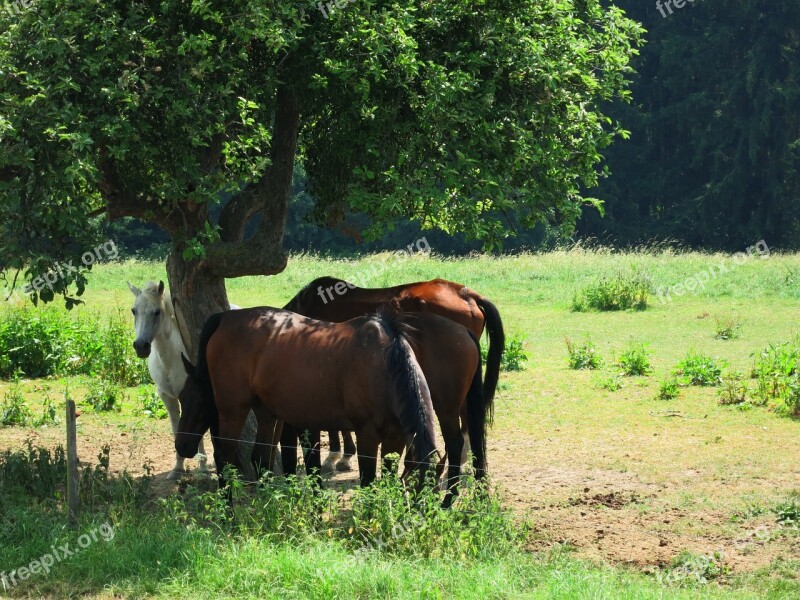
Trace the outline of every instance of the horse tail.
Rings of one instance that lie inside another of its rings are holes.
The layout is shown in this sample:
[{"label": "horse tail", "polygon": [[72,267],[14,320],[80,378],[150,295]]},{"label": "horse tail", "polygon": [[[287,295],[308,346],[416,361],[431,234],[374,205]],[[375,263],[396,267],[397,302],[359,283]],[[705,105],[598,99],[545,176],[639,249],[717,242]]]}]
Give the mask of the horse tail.
[{"label": "horse tail", "polygon": [[436,452],[434,421],[434,412],[429,387],[409,341],[412,329],[398,314],[383,312],[377,316],[391,337],[391,341],[386,354],[388,371],[396,392],[394,396],[394,411],[401,423],[414,459],[418,465],[427,466],[431,456]]},{"label": "horse tail", "polygon": [[499,379],[501,361],[505,345],[505,335],[501,318],[499,312],[493,303],[479,294],[473,293],[473,298],[484,313],[485,324],[489,339],[489,343],[486,362],[486,372],[483,385],[487,414],[489,424],[493,424],[494,398]]},{"label": "horse tail", "polygon": [[487,414],[487,402],[482,379],[482,359],[480,353],[480,344],[478,338],[470,331],[470,336],[476,345],[478,352],[478,363],[466,398],[467,412],[467,426],[473,458],[473,464],[477,480],[485,475],[487,466],[486,461],[486,436]]}]

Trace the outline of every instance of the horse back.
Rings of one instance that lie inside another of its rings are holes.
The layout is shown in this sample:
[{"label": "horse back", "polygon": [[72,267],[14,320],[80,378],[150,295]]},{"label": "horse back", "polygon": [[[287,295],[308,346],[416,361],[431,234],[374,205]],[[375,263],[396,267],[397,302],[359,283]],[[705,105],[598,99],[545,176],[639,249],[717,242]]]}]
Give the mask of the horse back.
[{"label": "horse back", "polygon": [[433,313],[454,321],[469,329],[476,337],[480,337],[484,328],[484,315],[476,299],[480,299],[479,295],[461,284],[442,279],[400,285],[387,288],[360,288],[334,277],[321,277],[311,282],[286,305],[287,309],[315,319],[322,319],[334,322],[342,322],[377,311],[380,307],[389,304],[405,312],[424,312]]},{"label": "horse back", "polygon": [[310,427],[353,429],[361,422],[374,418],[375,408],[371,399],[385,397],[385,384],[374,375],[385,371],[383,353],[375,351],[386,346],[386,335],[368,316],[342,323],[334,323],[311,319],[286,310],[262,307],[223,313],[223,317],[206,350],[209,370],[217,401],[231,404],[230,408],[240,409],[258,397],[277,418],[299,426]]}]

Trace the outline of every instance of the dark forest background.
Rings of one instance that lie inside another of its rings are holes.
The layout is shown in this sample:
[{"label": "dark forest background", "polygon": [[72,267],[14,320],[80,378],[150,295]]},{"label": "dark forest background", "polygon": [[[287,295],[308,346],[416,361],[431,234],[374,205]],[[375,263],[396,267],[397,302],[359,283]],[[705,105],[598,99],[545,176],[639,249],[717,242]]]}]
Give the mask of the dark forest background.
[{"label": "dark forest background", "polygon": [[[504,244],[503,250],[539,249],[588,238],[619,247],[668,242],[687,248],[738,251],[763,238],[771,248],[800,249],[800,2],[796,0],[687,0],[684,8],[657,8],[655,1],[619,0],[614,2],[648,30],[647,41],[635,63],[632,104],[606,106],[607,113],[631,132],[629,140],[619,140],[604,153],[609,174],[590,195],[605,200],[605,217],[588,207],[571,235],[545,225],[532,230],[521,230]],[[336,254],[403,248],[424,234],[437,253],[458,254],[480,249],[481,244],[438,232],[420,232],[416,223],[400,222],[378,242],[365,242],[358,234],[365,222],[358,214],[332,226],[312,221],[314,201],[304,190],[304,173],[298,168],[286,237],[286,248]],[[128,251],[154,257],[166,254],[167,237],[155,228],[129,220],[109,224],[109,235]]]}]

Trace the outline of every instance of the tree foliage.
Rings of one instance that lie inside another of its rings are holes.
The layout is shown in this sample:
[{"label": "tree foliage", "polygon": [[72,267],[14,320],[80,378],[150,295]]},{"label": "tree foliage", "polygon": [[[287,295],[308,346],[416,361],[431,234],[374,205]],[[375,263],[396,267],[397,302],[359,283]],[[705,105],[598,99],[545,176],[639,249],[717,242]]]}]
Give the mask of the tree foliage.
[{"label": "tree foliage", "polygon": [[[492,246],[509,234],[512,221],[528,227],[548,220],[570,228],[588,201],[581,191],[596,184],[601,153],[622,130],[598,108],[601,103],[630,97],[625,84],[642,30],[621,11],[595,0],[394,1],[358,0],[323,15],[316,2],[179,0],[141,1],[38,0],[26,12],[0,12],[0,215],[0,269],[23,269],[30,279],[98,237],[100,218],[136,217],[159,224],[171,236],[175,264],[192,264],[215,278],[279,272],[285,264],[282,240],[295,155],[304,163],[319,222],[336,223],[349,208],[369,216],[367,235],[376,238],[396,217],[412,217],[425,227],[460,232]],[[41,298],[47,300],[77,281],[82,292],[82,275],[73,273]],[[215,223],[209,209],[224,196],[231,198]],[[253,236],[245,237],[246,222],[260,214],[260,223]],[[170,277],[189,277],[176,267]]]}]

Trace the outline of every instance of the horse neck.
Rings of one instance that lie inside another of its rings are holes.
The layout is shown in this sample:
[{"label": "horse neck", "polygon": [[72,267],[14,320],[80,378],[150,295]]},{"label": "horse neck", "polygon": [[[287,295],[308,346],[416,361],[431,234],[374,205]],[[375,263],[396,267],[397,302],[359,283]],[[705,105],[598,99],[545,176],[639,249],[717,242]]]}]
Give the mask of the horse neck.
[{"label": "horse neck", "polygon": [[159,329],[157,334],[154,338],[152,344],[154,350],[160,355],[163,362],[168,363],[175,363],[182,369],[180,354],[185,353],[185,349],[175,315],[169,294],[165,293],[163,298],[162,309],[165,317],[164,322]]}]

